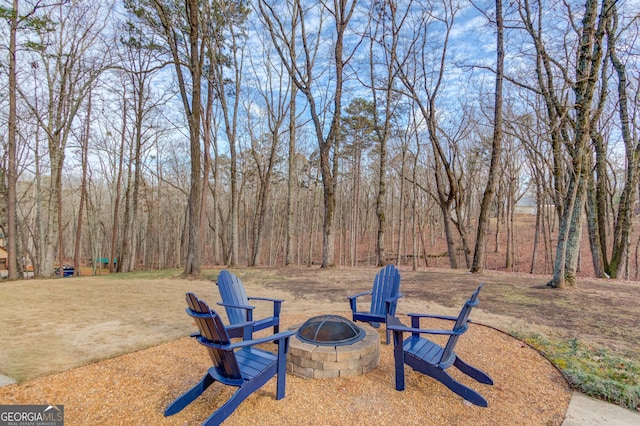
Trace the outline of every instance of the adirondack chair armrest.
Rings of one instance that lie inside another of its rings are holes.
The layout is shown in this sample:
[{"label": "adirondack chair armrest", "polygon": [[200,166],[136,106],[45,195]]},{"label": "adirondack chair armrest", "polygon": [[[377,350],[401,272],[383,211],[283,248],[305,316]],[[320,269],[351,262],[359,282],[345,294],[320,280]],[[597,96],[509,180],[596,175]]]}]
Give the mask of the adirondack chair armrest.
[{"label": "adirondack chair armrest", "polygon": [[432,314],[408,313],[407,315],[411,317],[420,318],[429,318],[447,320],[456,321],[458,317],[454,316],[451,316]]},{"label": "adirondack chair armrest", "polygon": [[225,307],[240,308],[240,309],[251,310],[255,309],[255,306],[247,305],[240,305],[226,304],[222,302],[217,302],[217,306],[218,305]]},{"label": "adirondack chair armrest", "polygon": [[366,291],[368,292],[363,292],[355,295],[349,296],[348,295],[348,299],[350,303],[350,307],[353,313],[357,312],[357,298],[368,295],[372,295],[372,291]]},{"label": "adirondack chair armrest", "polygon": [[402,295],[404,294],[400,293],[398,295],[388,298],[384,300],[385,304],[385,313],[387,314],[391,314],[391,306],[393,303],[397,303],[398,299],[399,299],[404,296]]},{"label": "adirondack chair armrest", "polygon": [[248,300],[253,300],[270,301],[276,303],[276,302],[280,303],[284,302],[284,299],[278,299],[262,297],[248,297]]},{"label": "adirondack chair armrest", "polygon": [[245,321],[225,327],[230,335],[235,335],[234,330],[243,330],[242,333],[243,338],[251,337],[255,323],[254,321]]},{"label": "adirondack chair armrest", "polygon": [[228,347],[232,349],[240,348],[250,346],[276,341],[283,339],[287,339],[296,333],[294,331],[285,331],[261,338],[249,340],[235,342],[231,343]]},{"label": "adirondack chair armrest", "polygon": [[403,293],[399,293],[398,295],[385,299],[385,303],[392,303],[396,301],[405,295],[401,294]]},{"label": "adirondack chair armrest", "polygon": [[392,331],[396,331],[405,332],[425,334],[440,335],[459,335],[463,334],[463,331],[444,330],[426,329],[414,328],[406,326],[391,326],[387,325],[387,328]]},{"label": "adirondack chair armrest", "polygon": [[359,297],[367,295],[371,295],[372,293],[371,291],[367,291],[355,295],[349,296],[348,297],[349,300],[353,300]]},{"label": "adirondack chair armrest", "polygon": [[[193,318],[209,318],[213,315],[212,314],[211,312],[196,312],[188,308],[187,311],[189,316]],[[239,323],[226,327],[227,329],[231,328],[235,329],[236,328],[241,328],[246,327],[250,325],[252,326],[255,323],[252,321],[245,321],[247,322],[243,322]],[[193,337],[198,337],[196,336],[202,334],[198,332],[199,333],[194,333]]]},{"label": "adirondack chair armrest", "polygon": [[398,326],[396,327],[404,326],[397,317],[393,316],[394,315],[387,314],[386,319],[387,328],[389,328],[393,326]]},{"label": "adirondack chair armrest", "polygon": [[388,315],[387,318],[387,329],[393,331],[416,333],[424,334],[443,335],[459,335],[463,334],[467,330],[445,330],[429,329],[425,329],[410,327],[406,326],[400,322],[398,318]]},{"label": "adirondack chair armrest", "polygon": [[216,349],[227,350],[232,350],[240,348],[254,346],[259,344],[266,343],[279,340],[288,338],[295,334],[295,331],[285,331],[261,338],[248,340],[244,340],[230,343],[225,345],[217,344],[201,336],[197,338],[201,343],[205,345]]},{"label": "adirondack chair armrest", "polygon": [[280,315],[281,309],[281,305],[284,300],[282,299],[278,299],[262,297],[248,297],[248,300],[266,301],[273,302],[273,312],[274,312],[273,316],[275,317],[279,317]]}]

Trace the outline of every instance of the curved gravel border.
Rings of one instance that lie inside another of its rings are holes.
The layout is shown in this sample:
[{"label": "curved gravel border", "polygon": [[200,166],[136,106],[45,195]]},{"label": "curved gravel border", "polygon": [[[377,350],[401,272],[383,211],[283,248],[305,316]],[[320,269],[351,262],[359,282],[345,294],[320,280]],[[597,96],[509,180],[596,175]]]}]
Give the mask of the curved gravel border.
[{"label": "curved gravel border", "polygon": [[[381,344],[380,366],[362,376],[314,380],[301,378],[288,374],[285,400],[275,401],[275,379],[271,381],[241,404],[225,423],[231,425],[327,425],[362,424],[435,425],[454,424],[499,425],[561,425],[571,397],[569,386],[555,367],[539,353],[524,343],[494,329],[473,324],[457,345],[457,352],[465,361],[486,371],[494,380],[495,386],[482,385],[451,369],[452,375],[480,392],[489,402],[489,408],[480,408],[467,403],[431,378],[406,369],[406,390],[401,392],[395,391],[395,382],[392,345]],[[162,413],[169,403],[199,380],[211,363],[206,352],[193,338],[183,338],[165,344],[59,373],[0,388],[0,404],[63,404],[65,408],[65,425],[107,424],[112,425],[198,425],[227,399],[233,390],[216,383],[199,398],[181,412],[166,419]],[[304,315],[287,315],[282,318],[282,326],[304,322]],[[378,332],[384,343],[384,326]]]}]

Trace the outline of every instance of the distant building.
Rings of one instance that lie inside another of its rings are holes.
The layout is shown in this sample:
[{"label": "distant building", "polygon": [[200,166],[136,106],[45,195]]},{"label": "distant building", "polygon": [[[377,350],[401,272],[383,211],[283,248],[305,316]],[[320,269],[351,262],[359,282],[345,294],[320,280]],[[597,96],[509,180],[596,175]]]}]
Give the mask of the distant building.
[{"label": "distant building", "polygon": [[534,196],[527,193],[517,202],[516,207],[515,214],[527,214],[534,215],[536,214],[537,204]]},{"label": "distant building", "polygon": [[0,247],[0,270],[7,270],[7,262],[8,254],[6,250],[2,247]]}]

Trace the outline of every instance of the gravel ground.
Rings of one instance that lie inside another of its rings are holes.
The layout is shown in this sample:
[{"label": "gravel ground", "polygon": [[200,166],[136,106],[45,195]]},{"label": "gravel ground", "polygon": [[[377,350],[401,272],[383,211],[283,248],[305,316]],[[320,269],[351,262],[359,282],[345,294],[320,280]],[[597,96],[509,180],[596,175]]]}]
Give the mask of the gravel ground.
[{"label": "gravel ground", "polygon": [[[459,380],[480,392],[489,402],[488,409],[472,406],[431,378],[406,369],[406,390],[401,392],[396,391],[392,347],[382,344],[379,367],[362,376],[320,380],[304,379],[288,374],[285,399],[275,401],[275,378],[244,401],[225,423],[231,425],[342,425],[347,424],[452,425],[473,423],[479,425],[561,425],[572,393],[560,372],[540,354],[522,342],[494,329],[474,324],[460,340],[456,351],[462,359],[486,372],[493,378],[495,385],[489,386],[477,383],[451,368],[449,372]],[[164,344],[59,373],[0,388],[0,404],[64,404],[66,425],[198,425],[230,397],[233,390],[216,383],[181,412],[168,418],[163,417],[163,411],[174,399],[199,381],[211,362],[204,348],[191,338],[184,338]],[[283,315],[282,327],[303,322],[307,315]],[[384,326],[379,332],[384,343]]]}]

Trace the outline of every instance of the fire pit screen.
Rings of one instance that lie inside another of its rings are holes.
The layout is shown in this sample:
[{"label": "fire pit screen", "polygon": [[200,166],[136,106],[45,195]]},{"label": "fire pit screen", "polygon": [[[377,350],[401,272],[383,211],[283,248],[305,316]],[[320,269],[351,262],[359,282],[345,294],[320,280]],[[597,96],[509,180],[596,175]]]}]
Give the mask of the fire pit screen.
[{"label": "fire pit screen", "polygon": [[335,315],[321,315],[309,319],[301,326],[297,332],[297,337],[304,342],[310,343],[315,345],[338,346],[346,345],[354,343],[363,339],[365,335],[363,331],[351,321],[343,317]]}]

